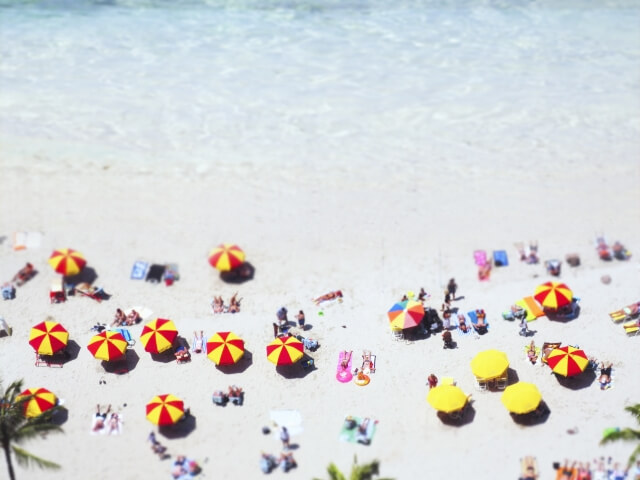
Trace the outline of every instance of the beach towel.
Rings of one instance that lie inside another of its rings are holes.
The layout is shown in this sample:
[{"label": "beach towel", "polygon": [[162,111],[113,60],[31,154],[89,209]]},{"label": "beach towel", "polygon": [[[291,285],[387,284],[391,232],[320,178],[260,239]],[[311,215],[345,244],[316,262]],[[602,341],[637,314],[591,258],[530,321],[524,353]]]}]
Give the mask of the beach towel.
[{"label": "beach towel", "polygon": [[[118,413],[118,419],[114,429],[111,429],[110,421],[111,419],[111,414],[108,414],[104,417],[103,417],[97,413],[93,415],[91,425],[90,434],[95,435],[118,435],[122,433],[123,427],[123,421],[122,414]],[[96,428],[100,420],[104,421],[103,422],[102,428]]]},{"label": "beach towel", "polygon": [[[270,413],[270,419],[273,424],[278,427],[286,426],[290,436],[297,435],[303,432],[301,413],[297,410],[272,410]],[[274,428],[274,436],[279,439],[279,428]]]},{"label": "beach towel", "polygon": [[544,312],[533,296],[529,296],[515,302],[516,305],[520,306],[525,309],[527,313],[526,317],[527,321],[532,321],[540,317],[545,315]]},{"label": "beach towel", "polygon": [[484,327],[477,327],[478,319],[475,309],[471,311],[467,312],[467,315],[471,322],[474,327],[474,331],[475,329],[479,334],[483,334],[488,332],[489,327],[489,323],[486,318],[486,316],[485,315],[485,320],[484,322],[486,326]]},{"label": "beach towel", "polygon": [[369,444],[372,440],[375,434],[378,421],[370,418],[365,432],[360,432],[359,427],[365,419],[367,417],[351,416],[347,416],[343,422],[342,427],[340,431],[339,438],[342,441],[350,443],[358,443]]},{"label": "beach towel", "polygon": [[39,248],[41,244],[42,240],[42,233],[38,232],[14,232],[13,237],[13,249],[15,250],[32,249]]},{"label": "beach towel", "polygon": [[474,258],[475,264],[479,266],[483,266],[487,264],[487,256],[486,251],[482,250],[475,250],[474,253]]},{"label": "beach towel", "polygon": [[[467,336],[473,333],[474,331],[471,320],[467,314],[460,312],[451,316],[451,321],[455,324],[457,333],[462,336]],[[460,314],[464,316],[464,322],[467,327],[467,331],[466,332],[460,328],[459,318],[456,316]]]},{"label": "beach towel", "polygon": [[140,261],[136,261],[133,266],[130,277],[131,279],[140,280],[145,279],[149,266],[149,262]]},{"label": "beach towel", "polygon": [[198,338],[198,336],[194,335],[192,343],[192,346],[191,351],[196,354],[202,354],[202,353],[206,354],[207,352],[206,343],[206,339],[202,338]]},{"label": "beach towel", "polygon": [[504,250],[497,250],[493,252],[493,261],[495,266],[508,266],[508,261],[507,252]]},{"label": "beach towel", "polygon": [[347,383],[351,381],[353,377],[352,370],[352,352],[349,352],[349,360],[346,368],[343,368],[342,363],[345,353],[344,351],[341,351],[339,355],[339,360],[337,366],[336,379],[342,383]]}]

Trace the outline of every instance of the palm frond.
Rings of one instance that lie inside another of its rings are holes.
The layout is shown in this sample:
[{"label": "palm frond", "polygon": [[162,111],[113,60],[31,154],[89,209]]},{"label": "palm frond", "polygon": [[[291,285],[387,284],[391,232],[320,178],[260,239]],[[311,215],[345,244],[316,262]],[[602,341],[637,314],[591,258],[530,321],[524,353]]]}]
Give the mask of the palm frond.
[{"label": "palm frond", "polygon": [[47,469],[58,469],[62,467],[55,463],[41,458],[34,455],[19,447],[12,445],[11,448],[15,456],[18,463],[19,464],[26,467],[34,464],[40,468]]},{"label": "palm frond", "polygon": [[625,407],[625,410],[631,413],[635,418],[638,423],[640,423],[640,404],[635,404],[637,405],[633,405]]},{"label": "palm frond", "polygon": [[345,476],[338,468],[334,463],[330,463],[328,467],[327,468],[327,472],[329,475],[330,480],[346,480]]},{"label": "palm frond", "polygon": [[634,441],[632,440],[640,441],[640,431],[627,428],[617,430],[609,433],[601,439],[601,444],[610,443],[616,441]]}]

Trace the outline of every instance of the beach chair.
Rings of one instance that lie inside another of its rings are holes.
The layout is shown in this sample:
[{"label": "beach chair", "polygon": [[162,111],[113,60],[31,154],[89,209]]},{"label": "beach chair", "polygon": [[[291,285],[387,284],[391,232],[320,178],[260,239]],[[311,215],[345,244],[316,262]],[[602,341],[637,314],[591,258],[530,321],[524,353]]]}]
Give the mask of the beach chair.
[{"label": "beach chair", "polygon": [[66,357],[63,353],[57,353],[54,355],[41,355],[36,352],[35,366],[39,367],[62,368]]},{"label": "beach chair", "polygon": [[226,395],[223,391],[219,390],[214,392],[212,395],[212,401],[215,405],[224,406],[225,406],[229,399],[227,395]]},{"label": "beach chair", "polygon": [[554,276],[559,276],[561,272],[561,266],[562,262],[556,259],[552,259],[550,260],[545,261],[545,267],[547,271],[548,274]]},{"label": "beach chair", "polygon": [[495,385],[498,390],[504,390],[508,384],[508,370],[505,370],[504,374],[496,379],[495,384]]},{"label": "beach chair", "polygon": [[80,283],[73,288],[73,291],[92,299],[100,303],[103,299],[103,289],[100,287],[93,287],[87,283]]},{"label": "beach chair", "polygon": [[58,278],[52,282],[49,295],[50,297],[50,303],[61,303],[66,301],[66,293],[63,287],[62,278]]},{"label": "beach chair", "polygon": [[639,334],[640,332],[640,321],[636,320],[633,320],[633,321],[622,324],[626,334],[630,336],[635,336]]},{"label": "beach chair", "polygon": [[616,323],[632,319],[640,313],[640,302],[636,302],[614,312],[609,313],[610,318]]},{"label": "beach chair", "polygon": [[305,348],[313,352],[319,347],[319,345],[317,341],[310,338],[306,338],[301,335],[296,335],[295,338],[296,338],[302,342]]},{"label": "beach chair", "polygon": [[391,329],[392,335],[392,339],[396,341],[404,341],[404,333],[402,329]]},{"label": "beach chair", "polygon": [[488,388],[488,381],[479,377],[475,377],[476,379],[476,388],[481,391],[486,391]]},{"label": "beach chair", "polygon": [[243,404],[244,391],[240,388],[235,385],[231,385],[230,392],[235,392],[235,395],[229,394],[228,397],[229,401],[233,404],[238,406]]},{"label": "beach chair", "polygon": [[7,336],[11,336],[12,334],[12,330],[8,325],[3,317],[0,317],[0,337]]},{"label": "beach chair", "polygon": [[498,267],[501,266],[508,266],[508,259],[507,252],[504,250],[497,250],[493,252],[493,261],[494,265]]},{"label": "beach chair", "polygon": [[371,354],[370,350],[364,350],[362,356],[363,360],[361,369],[365,374],[374,373],[376,369],[375,365],[376,361],[376,355]]},{"label": "beach chair", "polygon": [[15,298],[16,289],[15,288],[12,283],[5,283],[1,288],[3,300],[11,300]]}]

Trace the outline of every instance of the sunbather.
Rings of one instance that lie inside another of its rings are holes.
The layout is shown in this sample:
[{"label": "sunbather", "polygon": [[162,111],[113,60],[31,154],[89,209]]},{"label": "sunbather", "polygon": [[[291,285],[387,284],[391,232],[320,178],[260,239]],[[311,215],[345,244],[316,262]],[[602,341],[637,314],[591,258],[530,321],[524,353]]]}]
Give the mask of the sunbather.
[{"label": "sunbather", "polygon": [[341,291],[337,290],[338,291],[333,291],[323,295],[313,300],[316,305],[318,305],[323,302],[326,301],[336,299],[341,299],[343,295]]},{"label": "sunbather", "polygon": [[224,312],[224,302],[221,296],[214,296],[212,303],[213,313],[215,314]]},{"label": "sunbather", "polygon": [[534,341],[532,340],[527,350],[527,357],[529,361],[533,364],[535,364],[538,358],[538,355]]},{"label": "sunbather", "polygon": [[461,331],[465,333],[469,332],[469,328],[466,323],[466,320],[463,314],[459,314],[457,315],[458,321],[458,326]]},{"label": "sunbather", "polygon": [[350,351],[348,352],[345,350],[342,357],[341,366],[343,369],[347,369],[351,360],[351,356],[352,352]]},{"label": "sunbather", "polygon": [[199,336],[195,330],[194,333],[194,340],[192,350],[196,353],[202,353],[204,350],[204,342],[203,331],[201,330]]},{"label": "sunbather", "polygon": [[238,313],[240,310],[240,300],[237,299],[238,292],[237,292],[231,297],[230,302],[230,304],[227,311],[230,313]]},{"label": "sunbather", "polygon": [[601,390],[604,390],[610,387],[611,382],[612,362],[606,368],[603,361],[600,366],[600,375],[598,381],[599,381]]},{"label": "sunbather", "polygon": [[26,263],[25,267],[24,267],[14,276],[12,281],[18,286],[22,286],[23,284],[34,276],[36,272],[35,269],[31,263]]},{"label": "sunbather", "polygon": [[142,320],[140,315],[136,310],[132,309],[126,317],[126,325],[130,326],[138,323]]},{"label": "sunbather", "polygon": [[93,432],[97,432],[105,428],[106,418],[110,411],[112,405],[108,405],[107,409],[104,413],[100,411],[100,406],[98,403],[94,419]]},{"label": "sunbather", "polygon": [[486,314],[484,310],[480,309],[475,311],[477,319],[477,322],[476,327],[481,328],[486,328],[487,326],[486,321],[485,323]]},{"label": "sunbather", "polygon": [[120,418],[118,414],[116,413],[111,413],[111,415],[109,418],[107,428],[108,426],[108,433],[111,434],[115,434],[119,433],[120,422]]},{"label": "sunbather", "polygon": [[126,325],[127,319],[127,317],[123,311],[119,308],[117,308],[114,320],[112,323],[113,326],[119,326]]}]

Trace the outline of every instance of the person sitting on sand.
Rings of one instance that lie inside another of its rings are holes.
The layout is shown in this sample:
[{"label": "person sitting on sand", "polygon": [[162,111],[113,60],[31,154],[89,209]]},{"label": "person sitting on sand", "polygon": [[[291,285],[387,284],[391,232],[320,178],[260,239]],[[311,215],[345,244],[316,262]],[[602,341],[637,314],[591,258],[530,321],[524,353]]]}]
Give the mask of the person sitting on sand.
[{"label": "person sitting on sand", "polygon": [[437,386],[438,383],[438,379],[436,375],[432,373],[428,377],[428,384],[430,389],[431,389]]},{"label": "person sitting on sand", "polygon": [[452,338],[451,332],[449,330],[445,330],[442,335],[443,340],[445,349],[446,348],[452,346],[453,341]]},{"label": "person sitting on sand", "polygon": [[601,390],[606,390],[604,389],[610,388],[611,381],[612,363],[610,363],[606,368],[604,362],[602,362],[600,366],[600,375],[598,381],[599,381]]},{"label": "person sitting on sand", "polygon": [[443,311],[443,317],[442,324],[444,329],[447,330],[451,327],[450,321],[451,317],[451,311],[447,309]]},{"label": "person sitting on sand", "polygon": [[130,326],[138,323],[142,320],[140,314],[134,309],[132,309],[126,317],[126,325]]},{"label": "person sitting on sand", "polygon": [[180,363],[185,362],[190,360],[190,356],[189,352],[185,347],[181,345],[176,350],[174,354],[175,357],[177,362]]},{"label": "person sitting on sand", "polygon": [[358,426],[358,430],[356,434],[356,438],[357,442],[363,444],[368,445],[371,441],[368,434],[368,430],[371,419],[367,416]]},{"label": "person sitting on sand", "polygon": [[278,320],[281,327],[288,324],[288,320],[287,313],[288,315],[288,310],[283,306],[277,311],[276,315]]},{"label": "person sitting on sand", "polygon": [[527,357],[529,361],[533,364],[535,364],[538,358],[538,353],[537,355],[535,344],[533,340],[532,340],[528,348],[527,349]]},{"label": "person sitting on sand", "polygon": [[343,296],[342,292],[339,290],[335,291],[333,291],[323,295],[313,300],[316,305],[318,305],[323,302],[336,299],[341,300]]},{"label": "person sitting on sand", "polygon": [[214,296],[214,297],[211,304],[213,309],[213,313],[216,314],[225,312],[224,311],[224,302],[221,296]]},{"label": "person sitting on sand", "polygon": [[188,461],[184,455],[178,455],[173,463],[172,475],[174,479],[177,479],[188,473]]},{"label": "person sitting on sand", "polygon": [[233,385],[228,387],[228,397],[230,401],[236,405],[241,405],[242,403],[243,390],[242,388],[235,385]]},{"label": "person sitting on sand", "polygon": [[262,452],[260,462],[260,467],[262,472],[266,474],[270,473],[277,465],[277,460],[273,455]]},{"label": "person sitting on sand", "polygon": [[469,329],[466,323],[466,320],[463,314],[459,314],[457,315],[458,321],[458,326],[462,332],[466,333],[470,330]]},{"label": "person sitting on sand", "polygon": [[421,287],[418,296],[418,301],[423,302],[428,298],[431,296]]},{"label": "person sitting on sand", "polygon": [[126,325],[127,319],[127,317],[123,311],[119,308],[117,308],[114,320],[112,324],[114,326],[119,326]]},{"label": "person sitting on sand", "polygon": [[292,452],[282,452],[278,462],[280,466],[285,473],[289,471],[292,468],[296,467],[297,465]]},{"label": "person sitting on sand", "polygon": [[230,302],[230,304],[227,311],[230,313],[238,313],[240,310],[240,302],[237,298],[238,292],[237,292],[231,297]]}]

